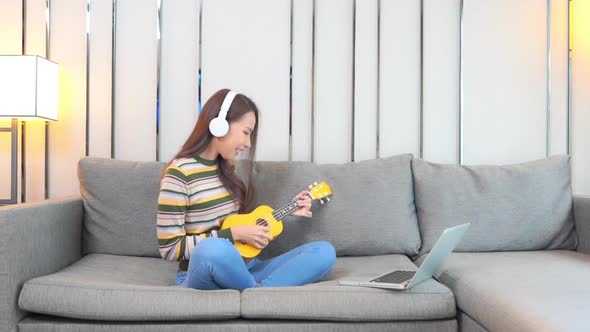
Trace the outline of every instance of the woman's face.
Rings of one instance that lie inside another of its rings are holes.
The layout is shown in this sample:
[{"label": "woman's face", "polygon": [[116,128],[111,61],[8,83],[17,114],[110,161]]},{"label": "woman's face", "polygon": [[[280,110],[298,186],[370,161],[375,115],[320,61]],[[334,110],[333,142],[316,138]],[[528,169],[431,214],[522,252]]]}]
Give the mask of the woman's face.
[{"label": "woman's face", "polygon": [[218,138],[214,138],[216,149],[223,158],[227,160],[231,160],[235,159],[237,155],[251,146],[251,136],[256,124],[256,118],[254,112],[252,111],[246,113],[236,121],[230,122],[229,131],[225,136]]}]

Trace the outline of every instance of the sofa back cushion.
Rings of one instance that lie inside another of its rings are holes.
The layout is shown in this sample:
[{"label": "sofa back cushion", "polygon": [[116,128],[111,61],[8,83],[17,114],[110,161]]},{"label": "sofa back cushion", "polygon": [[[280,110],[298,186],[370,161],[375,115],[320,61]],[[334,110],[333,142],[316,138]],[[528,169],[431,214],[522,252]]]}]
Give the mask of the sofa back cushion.
[{"label": "sofa back cushion", "polygon": [[[412,156],[408,154],[386,158],[352,163],[319,165],[307,162],[256,162],[254,172],[258,195],[257,205],[268,205],[276,209],[286,204],[298,193],[315,181],[326,181],[334,192],[330,202],[322,206],[316,201],[313,208],[313,219],[290,216],[285,218],[283,233],[264,250],[261,257],[271,257],[287,251],[298,245],[315,240],[328,240],[335,246],[338,255],[417,254],[420,246],[420,238],[414,202],[412,178],[410,163]],[[85,208],[83,238],[83,252],[155,257],[160,257],[156,234],[157,202],[161,174],[166,164],[162,162],[137,162],[97,158],[84,158],[79,163],[80,189]]]},{"label": "sofa back cushion", "polygon": [[98,253],[154,257],[160,257],[156,233],[157,203],[159,193],[160,177],[166,163],[162,162],[137,162],[98,158],[85,158],[79,161],[78,173],[80,184],[80,190],[84,204],[83,253]]},{"label": "sofa back cushion", "polygon": [[340,164],[316,164],[308,162],[257,162],[254,169],[258,196],[257,202],[277,209],[287,204],[297,194],[313,182],[325,181],[333,191],[331,201],[322,206],[319,201],[314,201],[312,209],[314,215],[311,219],[293,216],[286,217],[283,222],[284,228],[283,233],[268,245],[261,255],[262,258],[276,256],[306,242],[325,239],[333,244],[338,256],[353,256],[387,254],[399,254],[416,255],[420,246],[420,240],[414,202],[412,178],[410,163],[412,155],[406,154],[387,158]]},{"label": "sofa back cushion", "polygon": [[412,166],[416,205],[422,240],[421,254],[429,252],[444,229],[455,225],[470,222],[471,226],[455,250],[468,252],[485,251],[509,251],[551,249],[574,249],[577,243],[572,212],[572,198],[570,160],[570,156],[554,156],[549,158],[520,164],[500,166],[469,166],[436,164],[419,159],[412,160]]}]

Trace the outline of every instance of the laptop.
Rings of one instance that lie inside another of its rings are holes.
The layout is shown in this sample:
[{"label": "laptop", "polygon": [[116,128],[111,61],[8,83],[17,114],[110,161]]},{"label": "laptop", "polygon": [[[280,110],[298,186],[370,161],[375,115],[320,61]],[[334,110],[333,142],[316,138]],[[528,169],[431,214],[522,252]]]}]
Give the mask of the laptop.
[{"label": "laptop", "polygon": [[421,266],[415,271],[396,270],[379,276],[375,278],[355,281],[351,280],[343,280],[339,281],[339,285],[346,285],[393,289],[408,289],[432,277],[438,272],[444,261],[454,249],[461,239],[471,224],[468,223],[445,229]]}]

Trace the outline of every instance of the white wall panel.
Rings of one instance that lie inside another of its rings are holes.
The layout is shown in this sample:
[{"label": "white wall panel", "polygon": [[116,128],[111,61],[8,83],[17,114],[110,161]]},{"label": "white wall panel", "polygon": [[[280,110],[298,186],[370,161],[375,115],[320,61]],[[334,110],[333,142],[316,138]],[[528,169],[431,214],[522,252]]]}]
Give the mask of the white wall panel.
[{"label": "white wall panel", "polygon": [[117,0],[116,4],[115,75],[114,140],[114,157],[117,159],[147,161],[156,160],[156,106],[157,72],[157,0]]},{"label": "white wall panel", "polygon": [[0,3],[0,54],[7,55],[20,55],[22,51],[22,0],[2,0]]},{"label": "white wall panel", "polygon": [[510,0],[465,0],[464,5],[464,67],[463,114],[464,164],[500,164],[521,162],[546,157],[547,91],[547,70],[546,26],[547,20],[546,1],[538,0],[524,0],[515,2]]},{"label": "white wall panel", "polygon": [[379,157],[385,157],[402,153],[412,153],[416,157],[420,157],[420,1],[404,0],[381,0],[380,55],[380,74]]},{"label": "white wall panel", "polygon": [[455,164],[459,162],[459,93],[460,37],[460,0],[424,0],[423,53],[423,155],[424,159],[434,162]]},{"label": "white wall panel", "polygon": [[[45,139],[46,121],[28,121],[25,125],[24,137],[25,141],[25,172],[26,186],[25,191],[26,195],[25,200],[29,202],[42,201],[45,196]],[[46,0],[26,0],[26,6],[25,53],[30,55],[33,54],[46,57],[46,34],[47,30],[46,9]]]},{"label": "white wall panel", "polygon": [[25,123],[24,139],[25,141],[25,178],[26,182],[25,191],[25,202],[33,202],[40,201],[45,199],[45,160],[46,156],[45,151],[45,135],[46,125],[45,121],[29,121]]},{"label": "white wall panel", "polygon": [[353,46],[353,0],[316,0],[315,45],[315,70],[314,75],[315,87],[314,96],[313,141],[314,145],[313,160],[318,163],[334,163],[350,161],[352,152],[352,108]]},{"label": "white wall panel", "polygon": [[49,164],[48,174],[49,198],[79,194],[79,183],[77,177],[77,162],[85,155],[86,135],[86,11],[87,4],[85,0],[52,0],[50,10],[50,33],[51,31],[49,58],[59,64],[59,78],[58,121],[50,122],[48,129],[49,149],[48,154]]},{"label": "white wall panel", "polygon": [[112,104],[112,54],[113,0],[90,0],[90,17],[89,28],[90,34],[88,52],[89,67],[88,94],[88,126],[88,156],[111,158],[112,114],[111,110]]},{"label": "white wall panel", "polygon": [[354,160],[358,161],[376,158],[377,152],[377,119],[378,63],[378,0],[356,0],[355,25],[355,68],[354,91],[355,95],[354,102]]},{"label": "white wall panel", "polygon": [[312,55],[313,39],[313,6],[314,0],[292,0],[293,9],[292,38],[292,93],[291,120],[292,131],[291,134],[291,159],[298,161],[311,161],[311,144],[312,126],[311,122],[312,100],[312,63],[313,59]]},{"label": "white wall panel", "polygon": [[568,154],[568,135],[568,66],[568,24],[567,20],[568,12],[568,0],[551,0],[551,87],[550,140],[549,151],[550,155],[561,154]]},{"label": "white wall panel", "polygon": [[165,161],[170,161],[182,146],[195,126],[198,115],[198,75],[199,53],[199,7],[200,1],[188,0],[163,0],[161,11],[161,54],[160,77],[160,98],[159,159]]},{"label": "white wall panel", "polygon": [[25,25],[26,23],[25,36],[25,53],[29,55],[38,55],[46,58],[46,34],[47,30],[46,23],[47,25],[46,14],[46,0],[26,0],[26,18]]},{"label": "white wall panel", "polygon": [[290,0],[216,0],[203,2],[202,43],[202,100],[203,106],[210,96],[220,89],[231,88],[250,97],[257,105],[261,114],[256,160],[289,160],[289,76],[290,54]]},{"label": "white wall panel", "polygon": [[590,0],[576,0],[572,5],[572,58],[573,74],[572,79],[573,107],[572,132],[573,172],[573,189],[575,194],[590,195],[590,151],[589,147],[590,137],[590,41],[590,23],[588,19],[590,16]]}]

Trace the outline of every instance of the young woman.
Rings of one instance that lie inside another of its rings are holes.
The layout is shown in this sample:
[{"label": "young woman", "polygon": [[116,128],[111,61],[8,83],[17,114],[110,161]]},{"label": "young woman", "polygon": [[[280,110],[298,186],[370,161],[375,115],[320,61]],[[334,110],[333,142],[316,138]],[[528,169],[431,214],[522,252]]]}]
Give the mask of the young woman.
[{"label": "young woman", "polygon": [[[194,129],[182,148],[164,170],[158,201],[157,232],[160,253],[165,260],[180,261],[176,279],[176,285],[204,290],[217,289],[243,289],[252,287],[301,285],[318,281],[330,271],[335,261],[335,251],[330,243],[321,241],[308,243],[269,260],[243,259],[232,242],[240,241],[262,250],[273,237],[268,234],[269,228],[265,226],[245,225],[219,230],[224,219],[232,214],[252,212],[255,191],[252,175],[252,162],[256,147],[259,114],[256,104],[247,97],[224,88],[215,93],[204,105]],[[306,196],[307,190],[294,197],[301,207],[292,214],[311,218],[311,199]],[[244,161],[247,185],[236,175],[234,159],[239,153],[248,153]]]}]

